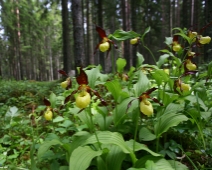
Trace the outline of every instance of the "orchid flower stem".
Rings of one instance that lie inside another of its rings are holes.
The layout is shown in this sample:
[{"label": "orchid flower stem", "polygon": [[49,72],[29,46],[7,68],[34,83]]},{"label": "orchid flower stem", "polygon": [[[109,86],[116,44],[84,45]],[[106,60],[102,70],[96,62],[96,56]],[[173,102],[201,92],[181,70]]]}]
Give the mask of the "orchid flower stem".
[{"label": "orchid flower stem", "polygon": [[151,55],[156,65],[156,60],[154,55],[148,47],[144,44],[143,40],[141,40],[143,47],[146,48]]},{"label": "orchid flower stem", "polygon": [[90,132],[93,132],[95,136],[100,149],[102,150],[101,144],[97,134],[95,128],[93,120],[93,116],[91,112],[91,104],[90,104],[88,113],[89,113],[91,124],[92,125],[90,130],[92,131]]},{"label": "orchid flower stem", "polygon": [[134,137],[133,148],[133,152],[135,152],[135,146],[137,138],[138,128],[139,114],[139,110],[138,108],[135,114],[136,114],[136,120],[135,124],[136,122],[135,127]]}]

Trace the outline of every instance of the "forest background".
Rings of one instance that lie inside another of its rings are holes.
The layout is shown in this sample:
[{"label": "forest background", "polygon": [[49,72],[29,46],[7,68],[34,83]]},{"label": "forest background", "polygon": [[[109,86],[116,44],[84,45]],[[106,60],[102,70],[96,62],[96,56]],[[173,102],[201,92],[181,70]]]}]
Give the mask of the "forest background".
[{"label": "forest background", "polygon": [[[142,35],[146,28],[150,26],[151,30],[145,37],[145,44],[152,52],[157,60],[161,55],[159,50],[166,48],[164,42],[166,37],[171,37],[173,33],[172,29],[176,27],[185,28],[195,31],[199,31],[212,22],[212,1],[208,0],[0,0],[0,78],[7,79],[23,80],[25,79],[43,81],[55,80],[61,78],[57,70],[62,69],[74,75],[73,71],[77,66],[82,65],[85,67],[89,65],[101,65],[104,72],[109,72],[112,68],[112,57],[114,62],[119,57],[124,57],[127,61],[126,69],[136,65],[136,53],[137,51],[143,55],[146,63],[152,64],[154,61],[148,51],[141,45],[135,47],[130,45],[129,41],[121,42],[117,42],[119,49],[112,48],[110,55],[106,58],[106,53],[98,52],[94,56],[94,51],[96,46],[101,40],[98,34],[95,30],[95,24],[106,30],[107,35],[112,34],[115,30],[120,29],[126,31],[132,30]],[[203,49],[198,49],[200,54],[204,51],[205,55],[200,57],[196,57],[196,62],[201,63],[205,63],[210,60],[212,45],[206,45]],[[212,25],[204,29],[203,36],[208,36],[212,37]]]}]

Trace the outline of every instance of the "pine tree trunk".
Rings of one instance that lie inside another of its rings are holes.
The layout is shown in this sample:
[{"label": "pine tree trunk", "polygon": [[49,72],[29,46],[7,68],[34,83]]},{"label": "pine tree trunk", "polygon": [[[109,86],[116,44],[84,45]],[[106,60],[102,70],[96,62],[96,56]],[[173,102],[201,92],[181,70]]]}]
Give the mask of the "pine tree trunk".
[{"label": "pine tree trunk", "polygon": [[63,45],[63,66],[64,72],[65,70],[68,74],[71,69],[71,57],[70,52],[71,48],[70,43],[69,24],[68,11],[68,0],[63,0],[61,1],[62,5],[62,29]]},{"label": "pine tree trunk", "polygon": [[84,41],[83,28],[84,30],[82,23],[82,15],[81,0],[72,0],[72,13],[73,25],[73,29],[74,47],[74,52],[75,64],[75,68],[78,67],[85,67],[86,65],[84,50]]}]

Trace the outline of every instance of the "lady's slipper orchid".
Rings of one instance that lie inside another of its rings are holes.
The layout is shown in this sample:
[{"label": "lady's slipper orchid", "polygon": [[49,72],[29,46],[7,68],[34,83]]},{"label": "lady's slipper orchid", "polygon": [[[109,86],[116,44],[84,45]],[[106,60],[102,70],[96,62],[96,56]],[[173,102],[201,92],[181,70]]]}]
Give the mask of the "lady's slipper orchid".
[{"label": "lady's slipper orchid", "polygon": [[71,80],[69,76],[66,80],[67,81],[63,81],[61,84],[61,87],[65,89],[66,89],[70,86],[71,82]]},{"label": "lady's slipper orchid", "polygon": [[159,102],[156,98],[150,98],[150,96],[149,96],[152,92],[156,90],[158,88],[153,87],[155,88],[152,88],[141,94],[141,96],[137,97],[139,98],[134,99],[129,102],[128,107],[129,109],[129,107],[134,100],[139,99],[140,103],[139,105],[140,109],[140,110],[143,114],[148,116],[148,117],[153,115],[154,112],[153,107],[150,101],[148,101],[148,98],[152,99],[154,102],[158,103],[162,106],[163,104]]},{"label": "lady's slipper orchid", "polygon": [[153,115],[153,109],[152,104],[146,99],[148,98],[142,97],[142,99],[140,103],[140,110],[143,114],[148,116],[148,117]]},{"label": "lady's slipper orchid", "polygon": [[91,99],[91,97],[89,93],[85,91],[83,91],[79,93],[78,94],[76,98],[76,106],[81,109],[83,109],[87,107],[90,103]]},{"label": "lady's slipper orchid", "polygon": [[178,80],[175,80],[174,84],[174,88],[175,92],[177,92],[179,94],[187,94],[189,92],[191,88],[189,84],[187,84],[183,83],[180,79],[176,79]]},{"label": "lady's slipper orchid", "polygon": [[173,48],[172,46],[173,51],[177,52],[181,50],[181,48],[182,48],[180,44],[177,43],[179,42],[173,42]]},{"label": "lady's slipper orchid", "polygon": [[[66,98],[64,102],[65,104],[69,101],[72,96],[73,95],[77,93],[76,100],[76,106],[81,109],[83,109],[87,107],[90,103],[91,99],[91,92],[98,97],[103,105],[107,105],[106,103],[101,97],[98,92],[92,89],[88,86],[88,78],[84,70],[80,66],[80,74],[78,75],[76,79],[79,86],[77,90],[75,90],[68,96]],[[64,75],[65,74],[66,74],[65,72],[60,70],[60,73]]]},{"label": "lady's slipper orchid", "polygon": [[192,71],[196,70],[197,66],[193,63],[192,63],[190,59],[187,59],[185,62],[185,69],[188,71]]},{"label": "lady's slipper orchid", "polygon": [[99,50],[102,52],[105,52],[110,48],[110,44],[108,42],[104,42],[103,44],[102,42],[99,46]]},{"label": "lady's slipper orchid", "polygon": [[181,50],[182,48],[180,44],[178,42],[178,36],[176,35],[174,35],[173,40],[172,47],[173,51],[177,52]]},{"label": "lady's slipper orchid", "polygon": [[130,44],[135,45],[137,45],[139,43],[140,39],[140,37],[135,37],[137,38],[134,38],[130,40]]},{"label": "lady's slipper orchid", "polygon": [[211,37],[208,36],[204,37],[202,37],[201,34],[198,40],[199,43],[202,44],[209,44],[211,40]]},{"label": "lady's slipper orchid", "polygon": [[191,40],[191,42],[195,42],[196,41],[197,33],[198,32],[194,32],[190,31],[188,32],[188,36]]},{"label": "lady's slipper orchid", "polygon": [[102,40],[96,47],[94,51],[94,55],[99,47],[99,50],[102,52],[106,52],[107,50],[107,53],[108,51],[107,56],[109,52],[111,48],[111,45],[112,43],[117,50],[118,46],[113,42],[115,41],[110,40],[107,36],[105,32],[106,31],[101,28],[102,27],[96,26],[96,30],[99,34],[100,38],[102,38]]},{"label": "lady's slipper orchid", "polygon": [[194,57],[196,53],[191,51],[188,51],[187,55],[190,57]]},{"label": "lady's slipper orchid", "polygon": [[53,111],[52,113],[51,108],[47,108],[46,112],[44,113],[44,117],[47,121],[51,121],[53,116]]}]

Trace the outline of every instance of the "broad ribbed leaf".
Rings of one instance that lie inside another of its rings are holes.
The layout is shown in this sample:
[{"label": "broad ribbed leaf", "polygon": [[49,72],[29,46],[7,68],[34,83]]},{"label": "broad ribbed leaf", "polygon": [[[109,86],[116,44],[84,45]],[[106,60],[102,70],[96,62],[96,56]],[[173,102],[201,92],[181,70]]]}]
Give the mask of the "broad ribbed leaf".
[{"label": "broad ribbed leaf", "polygon": [[86,70],[86,73],[88,77],[88,80],[89,84],[88,84],[93,90],[95,88],[95,84],[100,75],[100,72],[98,67],[94,67],[96,68],[92,68],[91,70]]},{"label": "broad ribbed leaf", "polygon": [[157,65],[159,68],[166,62],[170,55],[168,54],[164,54],[160,56],[158,61],[157,64]]},{"label": "broad ribbed leaf", "polygon": [[[139,106],[138,100],[136,99],[131,97],[129,98],[128,98],[124,100],[119,104],[116,107],[113,111],[113,120],[115,125],[117,125],[123,123],[124,120],[127,115],[127,114],[129,111],[134,109],[134,108]],[[131,101],[133,102],[130,105],[130,103]],[[135,99],[134,101],[133,101],[132,100]]]},{"label": "broad ribbed leaf", "polygon": [[89,166],[93,158],[94,158],[101,155],[102,153],[102,151],[101,150],[97,151],[95,151],[88,146],[85,146],[83,147],[80,146],[74,150],[70,158],[69,165],[69,170],[86,170]]},{"label": "broad ribbed leaf", "polygon": [[124,68],[126,65],[127,64],[126,59],[122,58],[118,58],[116,62],[117,67],[117,71],[118,73],[122,73]]},{"label": "broad ribbed leaf", "polygon": [[121,166],[124,159],[126,155],[127,154],[123,153],[120,147],[116,145],[108,145],[107,148],[109,149],[109,153],[107,155],[106,159],[108,170],[117,170],[121,169]]},{"label": "broad ribbed leaf", "polygon": [[114,81],[106,82],[105,85],[107,87],[108,91],[110,91],[111,92],[113,97],[114,97],[115,101],[118,102],[118,99],[122,90],[121,87],[120,83],[116,80],[112,80]]},{"label": "broad ribbed leaf", "polygon": [[142,127],[139,131],[139,140],[144,141],[150,141],[155,139],[156,138],[155,134],[153,134],[150,130],[145,127]]},{"label": "broad ribbed leaf", "polygon": [[179,111],[183,110],[183,105],[180,104],[170,103],[166,108],[164,112],[164,114],[175,113],[179,112]]},{"label": "broad ribbed leaf", "polygon": [[180,123],[184,121],[186,121],[189,119],[186,116],[179,113],[178,114],[172,113],[168,113],[170,114],[165,114],[159,118],[155,124],[154,128],[155,134],[158,137],[160,137],[162,133],[166,132],[171,127],[176,126]]},{"label": "broad ribbed leaf", "polygon": [[[128,153],[132,152],[125,142],[121,134],[116,132],[104,131],[101,131],[97,132],[98,139],[101,144],[112,144],[116,145],[120,147],[124,153]],[[97,140],[95,135],[93,135],[87,139],[85,143],[85,145],[88,144],[93,144],[97,143]]]},{"label": "broad ribbed leaf", "polygon": [[144,150],[151,154],[151,155],[156,156],[162,156],[160,154],[156,153],[149,149],[146,145],[136,142],[135,143],[133,139],[131,139],[131,140],[126,142],[127,145],[130,149],[131,150],[137,151]]},{"label": "broad ribbed leaf", "polygon": [[167,160],[170,164],[172,167],[173,168],[176,170],[188,170],[188,167],[183,164],[180,162],[173,160]]},{"label": "broad ribbed leaf", "polygon": [[146,155],[148,156],[145,156],[138,160],[135,165],[135,168],[142,168],[146,167],[144,166],[147,161],[149,160],[153,161],[158,170],[174,170],[170,164],[167,160],[161,157],[155,157],[151,155]]},{"label": "broad ribbed leaf", "polygon": [[138,52],[136,53],[137,59],[136,67],[138,67],[142,65],[145,59],[144,59],[143,55]]},{"label": "broad ribbed leaf", "polygon": [[55,108],[56,104],[56,98],[57,98],[55,94],[52,92],[50,95],[49,101],[50,101],[52,109],[53,108]]},{"label": "broad ribbed leaf", "polygon": [[148,89],[150,84],[148,79],[146,75],[141,71],[140,70],[138,77],[139,75],[138,80],[138,81],[134,86],[135,93],[136,97],[138,97],[144,92]]},{"label": "broad ribbed leaf", "polygon": [[54,139],[50,141],[46,141],[39,147],[37,157],[38,155],[38,159],[41,159],[44,154],[49,150],[49,148],[55,145],[60,145],[64,144],[57,139]]},{"label": "broad ribbed leaf", "polygon": [[141,35],[133,31],[126,31],[120,30],[116,30],[114,33],[109,35],[108,38],[117,40],[118,41],[123,41],[129,39],[135,38],[140,36]]}]

